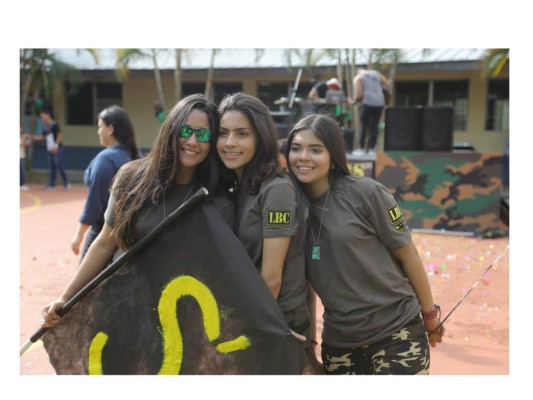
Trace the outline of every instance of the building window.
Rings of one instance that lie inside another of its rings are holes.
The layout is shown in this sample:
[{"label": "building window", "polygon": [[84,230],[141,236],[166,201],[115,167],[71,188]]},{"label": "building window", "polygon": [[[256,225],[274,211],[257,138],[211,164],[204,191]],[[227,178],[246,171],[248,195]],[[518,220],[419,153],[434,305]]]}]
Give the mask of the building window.
[{"label": "building window", "polygon": [[395,85],[395,98],[394,105],[400,107],[420,106],[424,106],[429,104],[428,98],[429,92],[429,82],[397,82]]},{"label": "building window", "polygon": [[219,104],[226,95],[231,94],[238,92],[242,92],[242,82],[237,82],[233,83],[214,83],[214,100],[216,104]]},{"label": "building window", "polygon": [[182,98],[184,98],[190,95],[195,94],[202,93],[202,95],[205,91],[205,84],[203,83],[182,83]]},{"label": "building window", "polygon": [[75,87],[66,82],[67,104],[67,118],[66,123],[69,125],[95,125],[97,122],[97,117],[98,113],[107,107],[113,105],[121,105],[122,101],[122,85],[118,83],[100,83],[90,82]]},{"label": "building window", "polygon": [[395,85],[395,106],[403,107],[420,106],[450,106],[454,108],[454,130],[467,130],[468,108],[468,80],[460,80],[458,81],[429,81],[397,82]]},{"label": "building window", "polygon": [[488,83],[487,113],[486,118],[486,130],[497,131],[509,131],[509,79],[502,80],[491,79]]},{"label": "building window", "polygon": [[[268,106],[270,110],[276,111],[280,109],[280,104],[275,104],[276,100],[281,100],[282,98],[286,98],[288,103],[294,82],[268,82],[265,81],[257,83],[257,97],[263,101]],[[300,82],[296,94],[295,99],[307,100],[307,96],[314,84],[310,82]]]},{"label": "building window", "polygon": [[287,82],[257,82],[257,97],[263,101],[271,110],[275,110],[280,106],[275,104],[275,100],[279,100],[284,97],[288,99],[289,98],[290,84]]},{"label": "building window", "polygon": [[468,81],[464,80],[458,81],[434,81],[432,106],[449,106],[454,108],[454,130],[467,131],[468,102]]}]

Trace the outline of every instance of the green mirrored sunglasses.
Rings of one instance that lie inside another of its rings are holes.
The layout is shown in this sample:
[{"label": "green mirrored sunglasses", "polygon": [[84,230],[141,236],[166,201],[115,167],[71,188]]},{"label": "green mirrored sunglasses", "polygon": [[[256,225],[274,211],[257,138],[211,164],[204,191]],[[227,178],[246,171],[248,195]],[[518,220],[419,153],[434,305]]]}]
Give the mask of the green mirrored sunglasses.
[{"label": "green mirrored sunglasses", "polygon": [[179,136],[183,138],[187,139],[191,137],[194,132],[196,136],[196,139],[200,142],[206,143],[210,141],[211,133],[210,129],[205,128],[201,128],[195,129],[186,124],[182,124],[179,130]]}]

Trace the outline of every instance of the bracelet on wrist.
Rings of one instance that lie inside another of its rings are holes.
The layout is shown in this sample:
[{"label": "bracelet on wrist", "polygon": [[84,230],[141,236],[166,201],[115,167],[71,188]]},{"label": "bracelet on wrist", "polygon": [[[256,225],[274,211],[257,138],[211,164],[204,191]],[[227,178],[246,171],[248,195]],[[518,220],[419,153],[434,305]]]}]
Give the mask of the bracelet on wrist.
[{"label": "bracelet on wrist", "polygon": [[421,312],[423,320],[431,320],[437,318],[441,319],[440,318],[441,312],[440,306],[438,304],[434,304],[433,309],[434,310],[428,311],[423,311]]}]

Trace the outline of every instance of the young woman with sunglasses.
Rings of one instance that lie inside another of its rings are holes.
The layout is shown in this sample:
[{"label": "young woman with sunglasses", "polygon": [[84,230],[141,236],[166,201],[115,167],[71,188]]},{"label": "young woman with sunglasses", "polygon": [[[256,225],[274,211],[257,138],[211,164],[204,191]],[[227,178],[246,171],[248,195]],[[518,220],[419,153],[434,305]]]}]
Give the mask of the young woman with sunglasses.
[{"label": "young woman with sunglasses", "polygon": [[53,327],[60,321],[56,311],[82,288],[104,268],[117,249],[126,250],[149,232],[184,202],[202,186],[206,187],[210,194],[209,198],[213,201],[230,227],[234,230],[235,220],[234,206],[229,197],[224,196],[218,182],[221,166],[215,151],[215,146],[218,130],[218,116],[216,106],[205,96],[199,94],[186,97],[175,105],[163,123],[151,151],[145,158],[129,162],[120,169],[115,179],[105,217],[104,227],[91,246],[75,274],[59,298],[42,309],[45,327]]},{"label": "young woman with sunglasses", "polygon": [[313,114],[302,118],[289,133],[287,148],[289,169],[299,182],[309,204],[310,228],[306,249],[306,265],[308,279],[324,305],[324,326],[322,334],[322,360],[326,374],[429,374],[429,346],[434,347],[441,342],[444,328],[440,322],[439,308],[434,303],[426,273],[403,216],[394,198],[383,185],[369,178],[349,175],[342,134],[337,123],[326,115]]},{"label": "young woman with sunglasses", "polygon": [[311,327],[308,308],[303,247],[305,243],[305,224],[306,208],[299,204],[293,181],[283,170],[279,163],[278,134],[268,108],[257,98],[241,93],[235,93],[224,98],[219,106],[220,123],[217,144],[217,151],[224,165],[235,173],[236,191],[236,228],[238,236],[284,314],[290,328],[302,341],[305,336],[306,348],[310,347]]}]

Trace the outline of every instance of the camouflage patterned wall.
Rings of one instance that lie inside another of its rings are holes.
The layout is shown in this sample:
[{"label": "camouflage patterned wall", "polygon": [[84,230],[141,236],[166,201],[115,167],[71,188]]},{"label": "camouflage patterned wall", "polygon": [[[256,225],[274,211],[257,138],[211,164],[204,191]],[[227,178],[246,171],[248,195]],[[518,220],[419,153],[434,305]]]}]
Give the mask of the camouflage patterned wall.
[{"label": "camouflage patterned wall", "polygon": [[419,229],[442,230],[460,232],[472,232],[478,235],[489,229],[495,229],[499,227],[500,212],[502,153],[484,153],[399,152],[378,152],[375,168],[375,179],[385,185],[395,197],[406,218],[410,229]]}]

